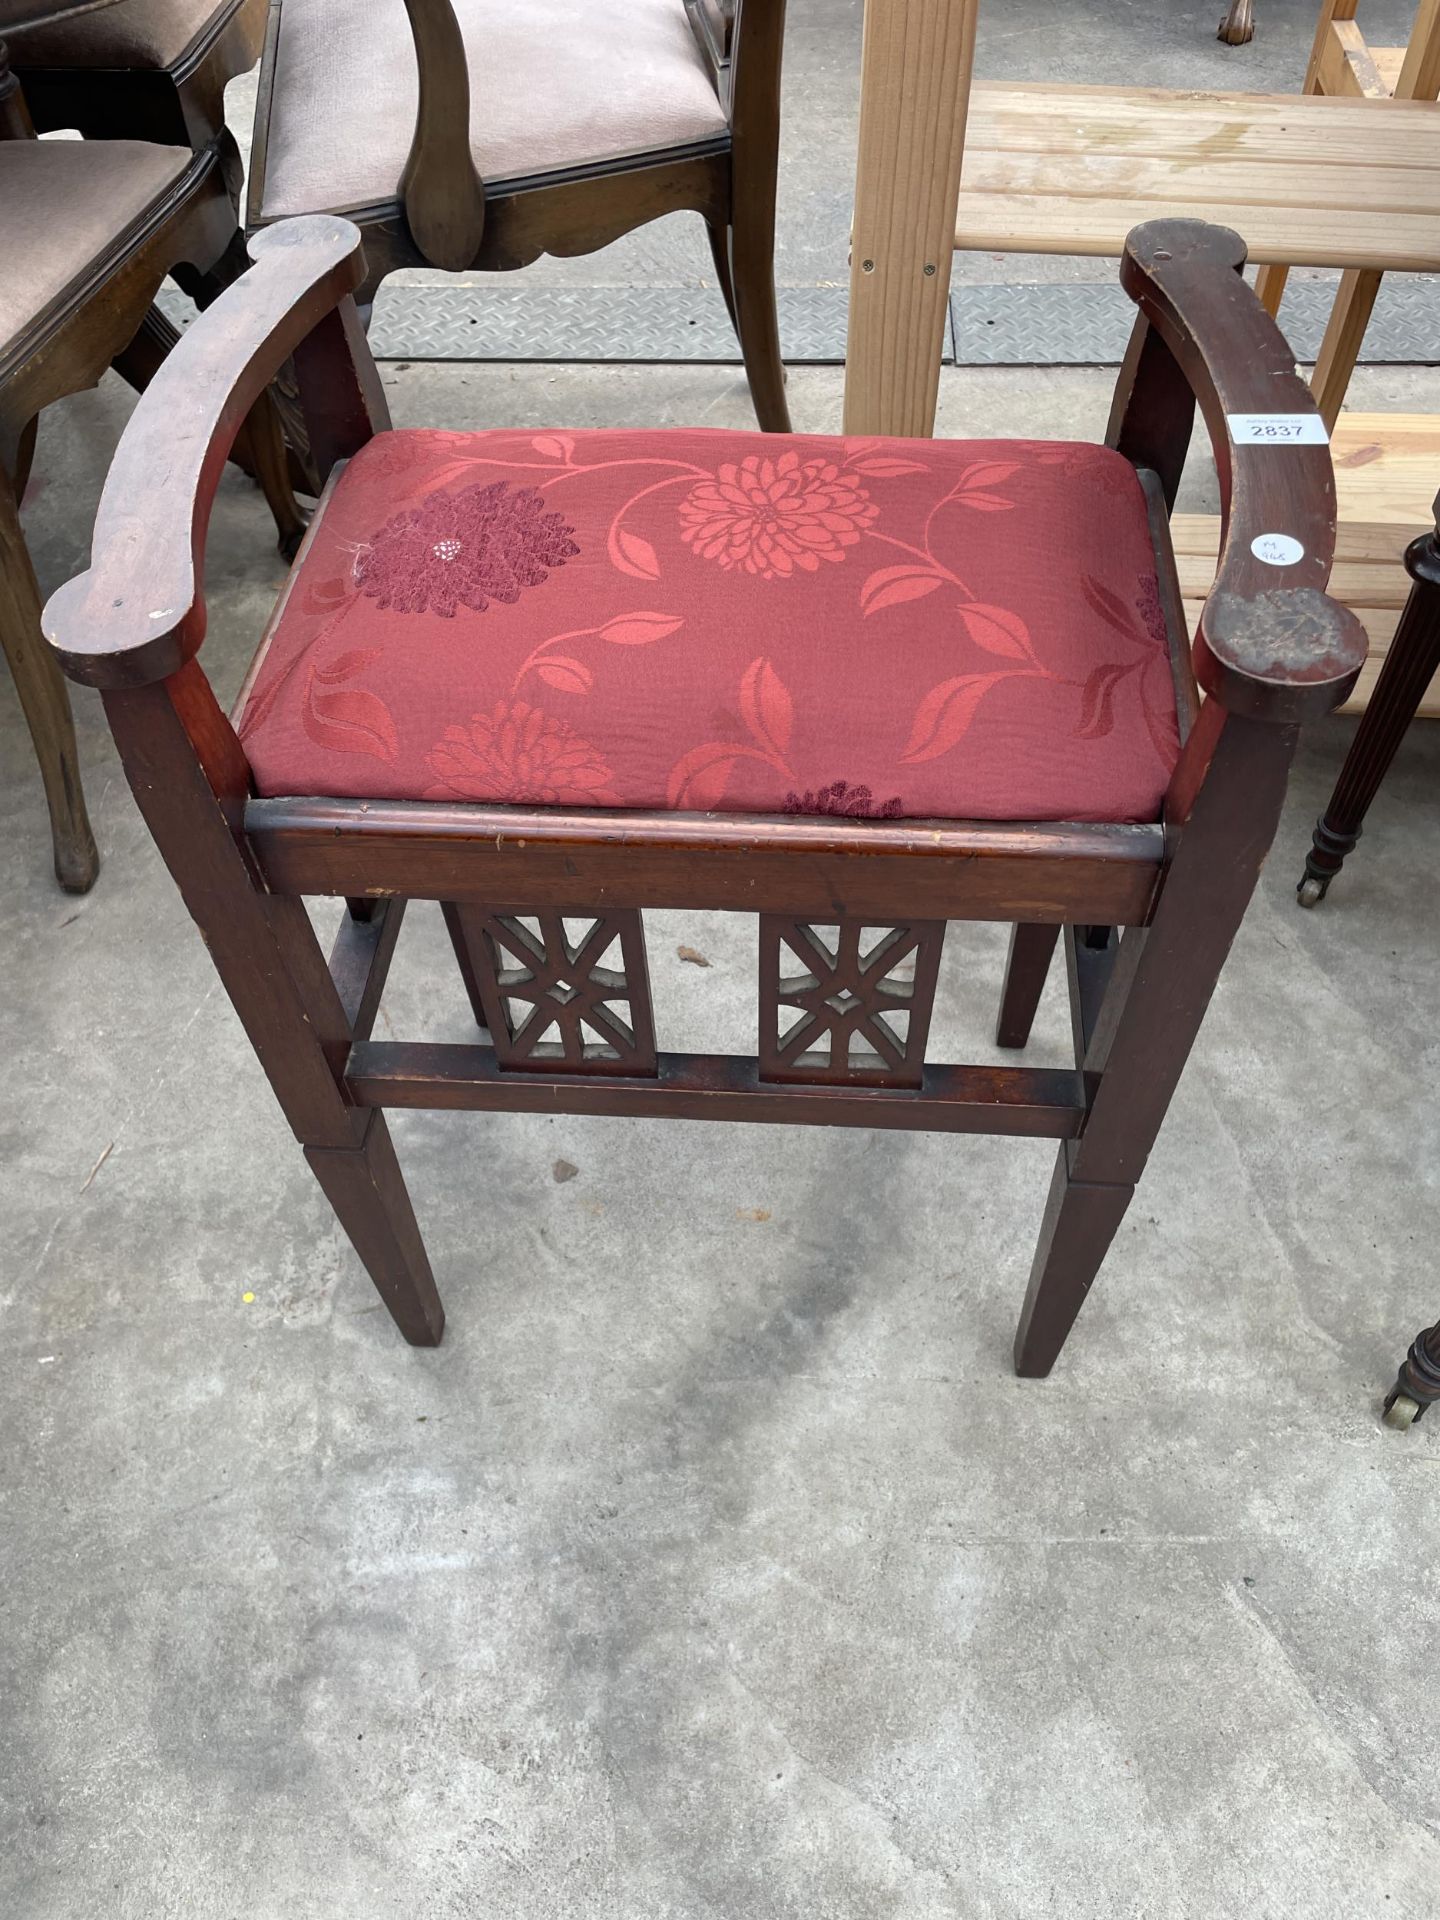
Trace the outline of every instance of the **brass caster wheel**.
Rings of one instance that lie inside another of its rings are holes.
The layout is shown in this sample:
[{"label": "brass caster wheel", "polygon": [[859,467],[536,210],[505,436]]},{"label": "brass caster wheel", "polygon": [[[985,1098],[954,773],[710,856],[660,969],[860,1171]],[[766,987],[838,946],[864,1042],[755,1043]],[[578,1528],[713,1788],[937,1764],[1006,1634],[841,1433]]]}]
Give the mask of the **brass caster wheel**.
[{"label": "brass caster wheel", "polygon": [[1318,904],[1325,898],[1329,882],[1308,874],[1297,886],[1297,900],[1302,907],[1311,908]]},{"label": "brass caster wheel", "polygon": [[1387,1403],[1383,1415],[1385,1425],[1400,1430],[1409,1430],[1421,1412],[1420,1404],[1406,1394],[1397,1392]]}]

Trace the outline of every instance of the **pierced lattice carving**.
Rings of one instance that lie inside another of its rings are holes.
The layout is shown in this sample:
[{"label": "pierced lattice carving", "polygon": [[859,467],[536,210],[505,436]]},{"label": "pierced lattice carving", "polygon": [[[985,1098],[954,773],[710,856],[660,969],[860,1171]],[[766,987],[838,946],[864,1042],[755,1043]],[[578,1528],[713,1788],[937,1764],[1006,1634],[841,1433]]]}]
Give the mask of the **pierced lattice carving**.
[{"label": "pierced lattice carving", "polygon": [[658,1071],[642,922],[639,910],[617,910],[600,914],[564,915],[559,912],[492,912],[462,905],[456,910],[474,986],[500,1065],[511,1069],[643,1075]]},{"label": "pierced lattice carving", "polygon": [[918,1087],[921,1083],[945,923],[919,920],[896,926],[871,925],[859,920],[814,924],[777,915],[760,915],[760,1076],[767,1080]]}]

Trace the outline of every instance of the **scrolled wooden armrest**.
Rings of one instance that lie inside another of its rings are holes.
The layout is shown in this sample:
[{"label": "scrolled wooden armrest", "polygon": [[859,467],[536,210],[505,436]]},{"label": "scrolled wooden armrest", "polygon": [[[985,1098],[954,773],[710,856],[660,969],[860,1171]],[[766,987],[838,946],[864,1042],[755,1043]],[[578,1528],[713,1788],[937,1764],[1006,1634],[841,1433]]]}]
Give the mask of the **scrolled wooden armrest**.
[{"label": "scrolled wooden armrest", "polygon": [[215,491],[237,431],[270,379],[321,319],[350,297],[364,274],[361,236],[353,224],[335,216],[318,214],[276,224],[251,240],[254,265],[191,325],[141,396],[116,448],[96,516],[89,568],[56,591],[43,612],[43,630],[72,679],[103,688],[137,686],[169,676],[195,654],[204,638],[203,551]]},{"label": "scrolled wooden armrest", "polygon": [[1128,235],[1119,278],[1185,378],[1205,419],[1215,456],[1222,501],[1222,538],[1216,580],[1203,610],[1194,648],[1199,683],[1235,713],[1289,723],[1330,711],[1347,697],[1365,661],[1368,640],[1357,617],[1325,592],[1333,560],[1336,530],[1336,495],[1328,437],[1282,333],[1243,278],[1245,242],[1231,230],[1194,220],[1145,222]]}]

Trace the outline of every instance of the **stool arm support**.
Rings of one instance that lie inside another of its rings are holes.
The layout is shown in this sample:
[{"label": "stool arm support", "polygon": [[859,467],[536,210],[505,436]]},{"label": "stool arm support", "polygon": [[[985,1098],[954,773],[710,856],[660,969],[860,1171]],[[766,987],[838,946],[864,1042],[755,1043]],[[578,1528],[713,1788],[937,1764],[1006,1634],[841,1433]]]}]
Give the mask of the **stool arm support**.
[{"label": "stool arm support", "polygon": [[360,236],[353,224],[332,215],[316,215],[277,224],[250,241],[255,264],[190,325],[139,399],[116,449],[97,510],[89,568],[57,590],[43,611],[43,631],[71,679],[100,688],[134,687],[169,677],[197,652],[204,637],[203,553],[214,496],[237,430],[275,373],[321,322],[350,300],[365,271]]},{"label": "stool arm support", "polygon": [[1205,420],[1213,448],[1221,494],[1222,542],[1215,584],[1204,606],[1193,652],[1199,684],[1237,714],[1289,723],[1330,712],[1349,695],[1367,655],[1366,631],[1353,613],[1326,594],[1336,537],[1336,495],[1328,437],[1283,335],[1244,279],[1245,243],[1233,231],[1193,220],[1146,222],[1129,233],[1119,278],[1141,312],[1112,415],[1110,440],[1139,464],[1157,466],[1172,502],[1189,426],[1189,399],[1177,441],[1165,446],[1161,420],[1171,395],[1148,407],[1144,387],[1164,387],[1177,371]]}]

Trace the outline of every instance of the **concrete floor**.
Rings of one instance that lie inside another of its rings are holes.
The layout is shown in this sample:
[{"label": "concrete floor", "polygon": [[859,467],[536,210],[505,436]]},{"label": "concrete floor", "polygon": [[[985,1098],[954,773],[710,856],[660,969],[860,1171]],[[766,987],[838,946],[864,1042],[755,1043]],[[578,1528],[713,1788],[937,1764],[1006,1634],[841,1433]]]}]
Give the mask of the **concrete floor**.
[{"label": "concrete floor", "polygon": [[[399,1115],[393,1129],[451,1319],[443,1348],[420,1354],[400,1342],[314,1186],[131,802],[93,696],[75,700],[104,873],[85,901],[54,891],[38,785],[9,682],[0,677],[0,870],[7,904],[0,1028],[0,1916],[13,1920],[335,1920],[586,1915],[611,1920],[1063,1920],[1429,1917],[1440,1880],[1440,1725],[1435,1686],[1440,1429],[1383,1430],[1377,1404],[1412,1333],[1435,1315],[1440,1126],[1432,1004],[1440,917],[1440,728],[1417,727],[1330,902],[1304,915],[1292,887],[1353,727],[1332,721],[1306,738],[1279,841],[1132,1214],[1052,1380],[1017,1383],[1008,1356],[1053,1151],[1040,1143],[508,1117]],[[732,369],[454,367],[386,369],[397,422],[446,426],[750,422]],[[713,915],[654,915],[649,933],[658,1017],[669,1044],[745,1048],[753,1030],[753,931]],[[100,475],[130,402],[113,380],[48,416],[25,520],[47,588],[80,566]],[[228,698],[282,577],[259,496],[232,471],[223,482],[210,544],[208,670]],[[1099,434],[1109,374],[946,371],[939,432]],[[407,921],[381,1031],[461,1038],[469,1021],[434,909]],[[987,1060],[1004,930],[953,929],[934,1049]],[[791,1],[823,86],[843,87],[856,7]],[[1440,409],[1440,375],[1362,371],[1355,404]],[[792,378],[797,426],[837,426],[841,377],[819,369]],[[1060,980],[1047,992],[1031,1058],[1066,1060]],[[1146,28],[1207,46],[1212,0]],[[1301,47],[1303,7],[1261,0],[1261,28]],[[1090,8],[1098,34],[1138,28],[1151,7]],[[997,59],[1038,5],[1017,3],[991,37]],[[792,274],[820,274],[791,203]],[[1197,459],[1186,502],[1212,494]]]}]

